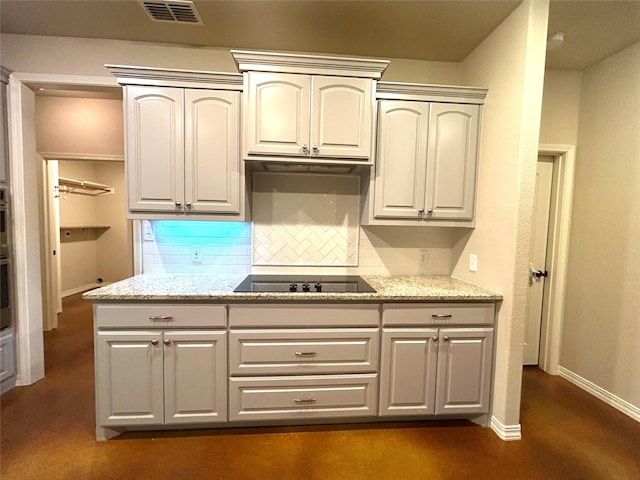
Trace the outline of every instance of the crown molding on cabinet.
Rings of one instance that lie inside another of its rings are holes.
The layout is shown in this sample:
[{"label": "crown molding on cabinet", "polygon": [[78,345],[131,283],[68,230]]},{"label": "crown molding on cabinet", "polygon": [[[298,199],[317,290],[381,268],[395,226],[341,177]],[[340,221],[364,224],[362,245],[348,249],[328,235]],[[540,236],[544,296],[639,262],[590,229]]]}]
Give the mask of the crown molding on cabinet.
[{"label": "crown molding on cabinet", "polygon": [[105,67],[116,77],[119,84],[124,85],[169,86],[173,87],[217,89],[243,91],[243,75],[235,73],[228,73],[174,69],[106,64]]},{"label": "crown molding on cabinet", "polygon": [[380,79],[390,62],[386,60],[308,55],[251,51],[231,50],[232,55],[240,72],[249,71],[312,74],[318,74],[359,77],[363,78]]},{"label": "crown molding on cabinet", "polygon": [[406,100],[429,101],[476,104],[484,104],[484,100],[489,90],[484,88],[418,84],[412,83],[388,82],[378,82],[376,88],[376,99]]}]

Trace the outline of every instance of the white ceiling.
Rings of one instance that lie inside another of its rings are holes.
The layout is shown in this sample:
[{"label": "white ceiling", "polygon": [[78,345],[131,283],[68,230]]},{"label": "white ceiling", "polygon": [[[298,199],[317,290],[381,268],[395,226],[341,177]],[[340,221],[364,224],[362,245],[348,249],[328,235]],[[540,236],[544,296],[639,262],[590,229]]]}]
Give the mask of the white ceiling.
[{"label": "white ceiling", "polygon": [[[0,31],[5,33],[100,38],[244,49],[276,50],[459,62],[517,7],[521,0],[377,1],[306,0],[290,1],[271,0],[253,1],[194,0],[204,25],[180,25],[152,21],[146,14],[139,0],[0,0]],[[547,67],[581,70],[640,40],[640,0],[624,1],[603,0],[595,1],[567,0],[551,0],[549,32],[566,31],[565,45],[548,53]]]}]

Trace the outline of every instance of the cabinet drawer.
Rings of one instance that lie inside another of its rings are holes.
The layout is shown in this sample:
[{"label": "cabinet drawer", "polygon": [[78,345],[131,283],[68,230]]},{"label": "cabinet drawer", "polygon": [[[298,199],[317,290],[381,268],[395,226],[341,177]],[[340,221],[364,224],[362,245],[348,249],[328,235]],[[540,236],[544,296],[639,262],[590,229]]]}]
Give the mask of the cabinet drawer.
[{"label": "cabinet drawer", "polygon": [[421,326],[432,325],[436,326],[447,325],[494,325],[494,303],[435,303],[431,304],[409,303],[407,304],[387,304],[383,305],[382,321],[384,326]]},{"label": "cabinet drawer", "polygon": [[146,328],[153,327],[169,328],[174,327],[211,327],[222,328],[226,327],[226,307],[222,305],[204,305],[144,304],[96,304],[94,308],[94,316],[96,320],[96,326],[100,328],[123,327],[127,328],[140,327]]},{"label": "cabinet drawer", "polygon": [[360,375],[334,375],[291,377],[270,377],[232,378],[230,382],[229,403],[229,421],[254,420],[322,418],[341,417],[374,416],[377,412],[377,374],[362,374]]},{"label": "cabinet drawer", "polygon": [[301,330],[291,329],[265,330],[239,330],[230,332],[230,375],[276,375],[322,373],[360,373],[377,371],[379,337],[377,328],[364,328],[362,329],[331,329]]},{"label": "cabinet drawer", "polygon": [[379,306],[375,304],[358,304],[354,305],[344,304],[269,305],[230,305],[229,310],[229,323],[231,327],[251,327],[256,328],[277,326],[284,327],[326,327],[379,326]]}]

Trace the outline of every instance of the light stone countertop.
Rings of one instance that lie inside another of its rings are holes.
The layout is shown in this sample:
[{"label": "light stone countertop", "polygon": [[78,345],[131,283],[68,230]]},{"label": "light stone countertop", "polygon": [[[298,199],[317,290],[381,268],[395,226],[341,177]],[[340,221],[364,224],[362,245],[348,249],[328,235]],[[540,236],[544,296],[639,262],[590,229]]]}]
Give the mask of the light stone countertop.
[{"label": "light stone countertop", "polygon": [[131,302],[154,301],[199,302],[223,303],[230,302],[296,302],[300,301],[315,302],[321,301],[342,302],[359,302],[462,301],[498,301],[503,299],[501,294],[465,281],[445,276],[360,276],[375,289],[377,293],[292,293],[288,292],[278,293],[234,293],[234,289],[247,275],[179,274],[142,274],[85,293],[82,298],[99,302]]}]

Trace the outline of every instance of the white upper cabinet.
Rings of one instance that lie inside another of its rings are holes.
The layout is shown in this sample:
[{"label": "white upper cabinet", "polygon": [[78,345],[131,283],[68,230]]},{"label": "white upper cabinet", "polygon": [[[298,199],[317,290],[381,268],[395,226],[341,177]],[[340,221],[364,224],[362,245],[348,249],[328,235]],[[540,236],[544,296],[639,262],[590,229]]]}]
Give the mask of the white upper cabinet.
[{"label": "white upper cabinet", "polygon": [[375,84],[390,62],[383,60],[241,51],[231,51],[239,70],[245,74],[244,119],[244,142],[243,155],[245,160],[308,163],[326,163],[364,165],[372,165],[371,150],[372,137],[374,132]]},{"label": "white upper cabinet", "polygon": [[410,84],[383,84],[378,91],[378,127],[376,164],[371,176],[363,213],[363,224],[396,225],[474,226],[474,218],[479,134],[482,104],[487,90],[462,87],[433,87]]},{"label": "white upper cabinet", "polygon": [[240,113],[243,84],[243,75],[199,71],[167,70],[154,68],[114,65],[105,65],[124,87],[127,193],[129,218],[178,218],[197,214],[199,219],[242,221],[246,219],[244,165],[241,160],[240,131]]},{"label": "white upper cabinet", "polygon": [[222,213],[240,214],[241,177],[239,145],[240,92],[160,87],[130,86],[126,88],[127,173],[129,210],[133,212]]},{"label": "white upper cabinet", "polygon": [[263,155],[306,157],[335,157],[367,160],[370,155],[371,133],[373,123],[373,81],[369,79],[332,77],[258,72],[248,72],[247,118],[245,123],[246,143],[246,156]]}]

